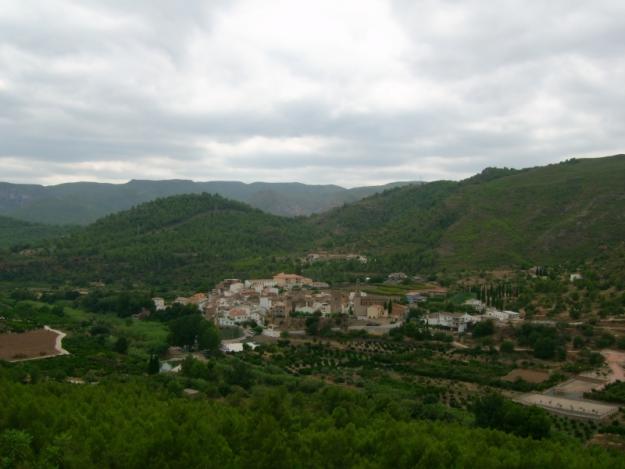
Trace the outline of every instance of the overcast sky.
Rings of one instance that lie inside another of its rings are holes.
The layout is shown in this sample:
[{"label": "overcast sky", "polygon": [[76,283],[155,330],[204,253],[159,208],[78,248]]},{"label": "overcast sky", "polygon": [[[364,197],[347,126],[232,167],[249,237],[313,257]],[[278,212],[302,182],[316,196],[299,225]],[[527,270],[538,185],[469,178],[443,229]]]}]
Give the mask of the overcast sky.
[{"label": "overcast sky", "polygon": [[159,179],[295,181],[353,186],[401,180],[460,179],[489,166],[527,167],[575,157],[625,153],[625,1],[527,0],[512,1],[322,0],[101,1],[3,0],[0,6],[0,180],[49,184],[81,180],[123,182],[129,179]]}]

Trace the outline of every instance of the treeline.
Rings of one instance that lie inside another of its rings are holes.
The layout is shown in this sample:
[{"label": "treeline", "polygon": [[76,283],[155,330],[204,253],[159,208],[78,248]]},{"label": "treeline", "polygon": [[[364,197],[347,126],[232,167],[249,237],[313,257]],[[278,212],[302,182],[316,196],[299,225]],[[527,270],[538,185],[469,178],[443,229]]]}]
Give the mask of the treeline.
[{"label": "treeline", "polygon": [[76,298],[76,303],[88,311],[101,314],[104,313],[113,313],[121,317],[127,317],[141,312],[145,310],[151,313],[155,313],[155,307],[150,295],[146,293],[125,291],[119,292],[111,292],[99,289],[92,291],[83,297]]},{"label": "treeline", "polygon": [[515,302],[519,294],[519,286],[507,282],[497,282],[478,285],[475,285],[470,288],[470,292],[474,294],[476,298],[488,306],[491,306],[501,310],[508,308]]}]

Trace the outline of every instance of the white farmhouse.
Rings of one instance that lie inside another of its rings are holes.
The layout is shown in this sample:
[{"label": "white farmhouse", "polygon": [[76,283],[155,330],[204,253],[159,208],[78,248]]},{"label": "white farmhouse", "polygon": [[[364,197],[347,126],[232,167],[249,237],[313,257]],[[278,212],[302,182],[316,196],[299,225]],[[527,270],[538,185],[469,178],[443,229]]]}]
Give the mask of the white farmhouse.
[{"label": "white farmhouse", "polygon": [[152,298],[153,303],[155,307],[156,311],[161,311],[166,309],[165,301],[164,299],[159,297],[154,297],[156,298]]},{"label": "white farmhouse", "polygon": [[570,282],[573,282],[584,279],[581,273],[572,273],[570,276]]},{"label": "white farmhouse", "polygon": [[432,313],[426,316],[425,319],[426,323],[430,326],[446,328],[461,333],[465,332],[469,324],[479,321],[479,318],[476,318],[466,313],[456,313],[440,312],[438,313]]},{"label": "white farmhouse", "polygon": [[477,299],[470,299],[464,302],[464,304],[471,307],[475,310],[480,312],[485,310],[486,308],[486,304],[481,301]]}]

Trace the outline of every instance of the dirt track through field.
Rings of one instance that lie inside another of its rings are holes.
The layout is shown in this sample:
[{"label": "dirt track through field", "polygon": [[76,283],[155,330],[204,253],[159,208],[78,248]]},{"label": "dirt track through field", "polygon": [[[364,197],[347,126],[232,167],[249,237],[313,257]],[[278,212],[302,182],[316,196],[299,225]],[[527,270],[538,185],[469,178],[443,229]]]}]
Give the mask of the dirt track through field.
[{"label": "dirt track through field", "polygon": [[63,332],[51,329],[45,325],[45,328],[21,333],[10,333],[0,334],[0,360],[15,361],[21,361],[52,357],[70,353],[62,348],[62,339],[66,336]]}]

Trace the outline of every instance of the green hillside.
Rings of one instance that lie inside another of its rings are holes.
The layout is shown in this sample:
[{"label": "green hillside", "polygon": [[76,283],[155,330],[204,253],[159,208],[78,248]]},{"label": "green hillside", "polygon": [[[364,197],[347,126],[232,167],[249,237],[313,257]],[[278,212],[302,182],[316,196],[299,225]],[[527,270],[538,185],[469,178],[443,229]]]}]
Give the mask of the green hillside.
[{"label": "green hillside", "polygon": [[481,269],[581,261],[594,258],[625,240],[625,155],[598,159],[572,160],[559,164],[522,170],[490,169],[461,182],[443,181],[391,189],[326,213],[306,218],[288,218],[267,214],[242,203],[207,194],[174,196],[146,203],[124,212],[108,216],[69,237],[47,244],[49,256],[19,261],[0,271],[4,278],[40,278],[44,275],[59,278],[143,282],[161,284],[209,285],[224,277],[266,275],[282,269],[298,270],[296,260],[309,251],[322,249],[338,252],[359,252],[368,256],[371,262],[358,268],[375,274],[392,271],[429,272],[444,269]]},{"label": "green hillside", "polygon": [[444,205],[449,196],[459,188],[456,182],[440,181],[416,187],[410,187],[391,190],[308,220],[309,224],[322,234],[319,243],[324,249],[366,253],[375,259],[375,264],[382,269],[404,268],[416,269],[432,268],[435,264],[435,248],[439,243],[443,232],[453,220]]},{"label": "green hillside", "polygon": [[466,184],[461,191],[448,199],[448,209],[463,213],[444,234],[439,250],[446,265],[454,266],[475,265],[499,266],[528,262],[533,264],[582,259],[596,256],[601,246],[612,246],[625,239],[625,155],[608,158],[572,160],[561,164],[527,170],[483,184]]},{"label": "green hillside", "polygon": [[324,246],[363,251],[380,258],[380,264],[389,268],[393,265],[411,270],[446,267],[453,268],[488,268],[583,259],[597,255],[601,246],[611,246],[625,239],[625,155],[608,158],[573,160],[559,164],[519,171],[488,169],[479,175],[461,182],[438,182],[416,187],[407,187],[385,192],[354,204],[312,218],[309,222],[325,233]]},{"label": "green hillside", "polygon": [[274,216],[217,195],[202,194],[175,196],[146,203],[124,212],[107,216],[70,237],[50,245],[51,256],[44,260],[63,277],[89,278],[112,282],[124,280],[168,284],[176,283],[207,285],[228,277],[251,273],[268,275],[281,266],[281,258],[309,242],[310,230],[297,219]]},{"label": "green hillside", "polygon": [[44,225],[42,224],[31,223],[6,217],[0,216],[0,250],[12,247],[17,248],[26,248],[30,244],[39,242],[45,239],[58,237],[66,233],[69,229],[65,227]]}]

